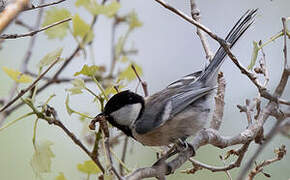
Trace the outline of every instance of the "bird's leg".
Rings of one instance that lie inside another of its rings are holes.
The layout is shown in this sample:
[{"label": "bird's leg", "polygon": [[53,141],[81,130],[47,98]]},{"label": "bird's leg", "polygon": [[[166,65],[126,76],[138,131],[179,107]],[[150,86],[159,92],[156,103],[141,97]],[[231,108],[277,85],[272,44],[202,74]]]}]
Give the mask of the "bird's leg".
[{"label": "bird's leg", "polygon": [[177,153],[175,145],[169,149],[165,154],[166,155],[164,155],[156,161],[153,165],[153,166],[157,166],[162,162],[166,160]]}]

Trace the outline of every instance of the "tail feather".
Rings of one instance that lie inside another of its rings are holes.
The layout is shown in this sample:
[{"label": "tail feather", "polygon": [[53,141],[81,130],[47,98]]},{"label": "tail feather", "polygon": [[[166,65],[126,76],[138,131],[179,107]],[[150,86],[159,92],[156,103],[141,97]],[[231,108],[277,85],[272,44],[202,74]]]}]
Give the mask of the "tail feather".
[{"label": "tail feather", "polygon": [[[249,10],[241,17],[230,31],[225,39],[228,44],[229,42],[229,47],[232,48],[239,39],[244,33],[251,25],[254,21],[254,17],[256,16],[257,9],[251,9],[253,10]],[[206,68],[203,73],[200,77],[200,81],[205,83],[206,84],[213,82],[216,82],[216,78],[219,68],[221,65],[227,54],[226,53],[223,47],[220,47],[215,54],[211,62]]]}]

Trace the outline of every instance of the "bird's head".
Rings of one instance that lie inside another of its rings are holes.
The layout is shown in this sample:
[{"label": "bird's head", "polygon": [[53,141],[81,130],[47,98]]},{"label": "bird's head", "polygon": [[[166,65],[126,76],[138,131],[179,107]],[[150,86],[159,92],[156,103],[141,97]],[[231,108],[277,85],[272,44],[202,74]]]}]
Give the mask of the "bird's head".
[{"label": "bird's head", "polygon": [[132,133],[131,129],[133,124],[141,115],[143,111],[144,107],[144,98],[141,96],[128,90],[116,94],[112,97],[109,100],[106,104],[103,112],[98,115],[99,116],[103,116],[115,127],[116,127],[121,130],[127,135],[132,137]]}]

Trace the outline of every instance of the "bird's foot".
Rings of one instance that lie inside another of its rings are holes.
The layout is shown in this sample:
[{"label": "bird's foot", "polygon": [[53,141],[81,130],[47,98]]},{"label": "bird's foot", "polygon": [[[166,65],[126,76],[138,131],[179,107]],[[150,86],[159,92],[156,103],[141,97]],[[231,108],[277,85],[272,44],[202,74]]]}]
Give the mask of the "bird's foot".
[{"label": "bird's foot", "polygon": [[189,143],[185,140],[179,139],[178,140],[176,144],[176,148],[178,152],[184,152],[188,150],[189,147],[191,149],[193,153],[192,156],[196,155],[195,154],[195,151],[193,146],[191,146],[193,145]]}]

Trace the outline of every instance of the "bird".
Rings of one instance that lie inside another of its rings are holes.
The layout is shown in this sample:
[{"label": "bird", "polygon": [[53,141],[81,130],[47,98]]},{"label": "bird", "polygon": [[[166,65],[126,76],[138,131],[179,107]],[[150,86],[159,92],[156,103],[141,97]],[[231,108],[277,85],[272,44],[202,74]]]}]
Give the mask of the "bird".
[{"label": "bird", "polygon": [[[219,47],[208,66],[202,70],[189,74],[170,84],[162,90],[148,97],[144,97],[129,90],[122,91],[112,96],[105,105],[104,109],[97,117],[103,116],[110,124],[142,144],[148,146],[164,146],[179,142],[185,142],[188,137],[193,136],[199,131],[204,128],[209,116],[214,93],[217,86],[217,78],[219,70],[227,54],[223,47]],[[240,19],[235,24],[226,37],[225,40],[229,47],[232,48],[249,27],[253,24],[258,9],[252,9],[246,11]]]}]

